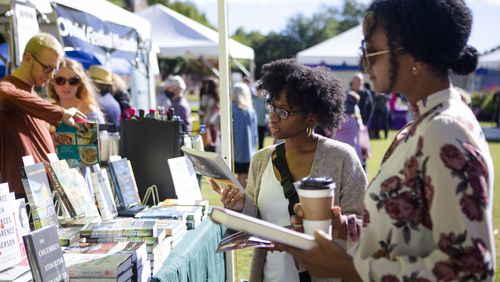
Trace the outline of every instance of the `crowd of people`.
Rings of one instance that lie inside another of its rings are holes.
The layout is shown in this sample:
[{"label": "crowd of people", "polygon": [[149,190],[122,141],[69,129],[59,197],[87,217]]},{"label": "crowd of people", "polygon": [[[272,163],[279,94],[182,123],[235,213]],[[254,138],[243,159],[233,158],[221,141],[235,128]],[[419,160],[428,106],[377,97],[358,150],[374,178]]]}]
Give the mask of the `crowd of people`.
[{"label": "crowd of people", "polygon": [[[250,281],[308,281],[320,278],[371,281],[493,280],[496,265],[492,225],[493,163],[486,140],[474,115],[450,80],[449,73],[467,74],[475,70],[478,58],[475,48],[467,44],[472,24],[471,12],[463,0],[373,0],[364,15],[361,64],[372,85],[365,83],[362,72],[353,76],[348,89],[328,69],[306,67],[289,58],[264,64],[258,83],[247,78],[233,84],[231,95],[232,104],[234,169],[245,190],[221,189],[212,181],[212,188],[220,194],[224,207],[282,226],[289,225],[300,226],[304,215],[294,185],[304,177],[330,177],[336,186],[332,210],[333,238],[321,231],[314,233],[318,246],[307,251],[279,244],[272,250],[255,248],[251,268]],[[93,65],[86,72],[80,63],[64,57],[63,47],[52,35],[41,33],[28,40],[20,66],[0,82],[0,182],[7,182],[16,196],[24,197],[20,171],[22,156],[32,155],[36,162],[48,162],[47,153],[55,152],[50,129],[62,123],[78,128],[78,120],[91,120],[118,129],[123,118],[131,108],[129,95],[123,79],[102,66]],[[388,138],[392,98],[400,96],[407,100],[413,120],[400,130],[385,154],[379,170],[368,185],[365,166],[370,154],[369,138]],[[203,136],[205,151],[220,151],[220,98],[217,78],[207,77],[200,83],[199,120],[207,129]],[[193,132],[190,105],[185,96],[187,85],[181,75],[169,75],[161,85],[163,91],[157,94],[157,105],[172,110],[182,121],[186,132]],[[48,99],[41,98],[34,90],[45,85]],[[263,142],[268,131],[275,144],[265,147]]]}]

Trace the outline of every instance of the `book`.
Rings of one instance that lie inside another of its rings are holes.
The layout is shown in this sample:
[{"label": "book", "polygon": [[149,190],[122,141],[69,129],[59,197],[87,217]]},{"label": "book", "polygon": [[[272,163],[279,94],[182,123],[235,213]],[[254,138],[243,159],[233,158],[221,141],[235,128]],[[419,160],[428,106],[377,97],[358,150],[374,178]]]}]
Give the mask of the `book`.
[{"label": "book", "polygon": [[32,277],[29,266],[14,266],[0,272],[0,282],[25,282],[32,281]]},{"label": "book", "polygon": [[206,177],[210,180],[214,180],[221,189],[232,188],[240,189],[239,190],[244,193],[244,188],[235,177],[219,153],[212,152],[208,152],[200,151],[183,146],[181,149],[184,153],[186,157],[190,159],[194,166],[198,171],[202,175]]},{"label": "book", "polygon": [[79,123],[80,130],[64,124],[59,125],[56,129],[55,141],[57,154],[59,158],[68,160],[70,167],[87,166],[99,163],[100,158],[99,153],[99,131],[97,122],[87,122],[83,123]]},{"label": "book", "polygon": [[170,219],[181,220],[185,221],[187,217],[187,215],[186,211],[176,208],[178,207],[172,206],[167,207],[161,206],[155,206],[143,210],[135,215],[136,218],[145,218],[166,219]]},{"label": "book", "polygon": [[53,225],[58,225],[58,219],[55,208],[45,166],[42,162],[37,164],[26,166],[21,169],[21,178],[28,202],[30,206],[34,228],[37,229]]},{"label": "book", "polygon": [[202,200],[201,190],[199,186],[197,177],[192,163],[189,159],[184,156],[180,157],[168,159],[168,164],[174,188],[177,198],[181,201],[189,201]]},{"label": "book", "polygon": [[222,238],[215,252],[222,252],[229,251],[246,248],[270,248],[274,247],[274,243],[270,241],[263,239],[243,231],[238,231],[240,232],[235,232],[226,236]]},{"label": "book", "polygon": [[59,244],[57,230],[56,226],[49,226],[32,232],[29,234],[24,236],[23,238],[28,255],[29,262],[34,281],[69,281],[69,277],[66,269],[65,262],[61,248]]},{"label": "book", "polygon": [[109,162],[110,171],[114,184],[115,184],[116,192],[120,201],[120,207],[127,208],[136,205],[140,205],[140,200],[137,187],[132,171],[131,166],[126,158],[122,158],[114,161]]},{"label": "book", "polygon": [[83,238],[115,237],[158,237],[162,231],[158,227],[156,221],[150,221],[138,219],[129,219],[125,220],[116,220],[104,222],[96,223],[90,223],[83,227],[80,231],[80,237]]},{"label": "book", "polygon": [[14,195],[9,190],[8,183],[1,183],[0,186],[0,271],[11,267],[21,262],[22,258],[18,235],[16,230],[15,209],[17,209],[15,200],[13,202]]},{"label": "book", "polygon": [[80,171],[76,168],[70,168],[65,160],[59,160],[61,161],[52,162],[46,166],[49,172],[49,177],[53,184],[67,210],[72,218],[85,216],[86,217],[100,217],[99,213],[86,183]]},{"label": "book", "polygon": [[213,207],[209,216],[213,222],[225,225],[227,228],[239,231],[243,231],[257,236],[263,239],[284,244],[301,249],[310,249],[316,246],[317,244],[313,236],[302,233],[265,221],[228,209],[216,207]]},{"label": "book", "polygon": [[132,265],[131,254],[115,253],[117,254],[93,254],[71,253],[65,253],[64,256],[68,270],[69,275],[72,281],[75,278],[118,278],[122,273],[126,272],[130,269],[131,271]]},{"label": "book", "polygon": [[16,204],[13,210],[13,215],[15,220],[16,234],[18,239],[20,252],[21,256],[21,261],[17,266],[29,266],[29,262],[24,244],[22,237],[32,231],[30,230],[28,214],[27,213],[25,199],[21,198],[22,199],[16,199],[12,201]]},{"label": "book", "polygon": [[65,228],[59,228],[58,230],[58,234],[59,242],[62,247],[66,247],[78,243],[80,238],[79,234],[81,227],[67,227]]},{"label": "book", "polygon": [[94,195],[97,202],[101,217],[103,221],[106,221],[115,218],[118,214],[117,208],[113,198],[113,196],[106,169],[101,169],[91,173],[91,177],[92,183],[94,190]]}]

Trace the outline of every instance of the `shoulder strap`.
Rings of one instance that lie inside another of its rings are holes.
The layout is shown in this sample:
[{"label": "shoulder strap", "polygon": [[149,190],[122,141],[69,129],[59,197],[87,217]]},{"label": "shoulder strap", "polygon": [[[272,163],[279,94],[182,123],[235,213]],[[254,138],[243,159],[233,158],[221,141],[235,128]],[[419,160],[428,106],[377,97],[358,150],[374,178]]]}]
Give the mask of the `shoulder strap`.
[{"label": "shoulder strap", "polygon": [[282,185],[285,198],[289,200],[288,210],[290,215],[294,214],[293,206],[300,201],[299,200],[297,193],[293,184],[293,180],[290,173],[286,160],[285,155],[285,145],[286,144],[282,143],[276,146],[276,151],[273,158],[272,162],[280,174],[282,179],[280,184]]}]

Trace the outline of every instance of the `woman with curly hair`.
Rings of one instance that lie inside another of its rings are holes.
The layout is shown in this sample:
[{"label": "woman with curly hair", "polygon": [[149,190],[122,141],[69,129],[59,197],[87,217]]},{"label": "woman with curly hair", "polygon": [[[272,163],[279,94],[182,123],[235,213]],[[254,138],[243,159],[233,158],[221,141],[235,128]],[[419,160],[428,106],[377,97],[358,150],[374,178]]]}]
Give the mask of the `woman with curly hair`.
[{"label": "woman with curly hair", "polygon": [[358,228],[346,228],[338,208],[333,208],[335,236],[358,242],[352,255],[320,233],[315,233],[318,247],[308,251],[287,248],[315,276],[336,277],[352,281],[493,281],[495,272],[495,247],[492,229],[493,163],[483,132],[474,115],[451,83],[449,76],[450,70],[458,74],[468,74],[475,70],[478,58],[476,49],[467,45],[472,23],[471,11],[462,0],[375,0],[370,6],[364,18],[364,38],[362,42],[363,64],[372,81],[376,92],[401,92],[416,110],[416,119],[399,132],[386,154],[378,173],[372,181],[365,199],[365,207],[360,236],[356,241]]},{"label": "woman with curly hair", "polygon": [[94,87],[84,70],[82,65],[78,62],[68,58],[64,58],[58,71],[53,78],[47,83],[47,94],[52,103],[56,104],[64,108],[69,108],[74,107],[86,115],[88,120],[95,121],[101,124],[105,123],[103,115],[96,100],[96,96]]},{"label": "woman with curly hair", "polygon": [[[331,177],[336,185],[334,203],[341,206],[346,213],[361,215],[362,209],[362,201],[367,183],[366,177],[358,157],[351,146],[316,134],[313,129],[318,125],[336,130],[343,119],[344,111],[343,101],[344,93],[342,83],[327,70],[322,68],[311,69],[292,60],[278,60],[263,66],[260,87],[269,94],[266,107],[270,114],[270,132],[275,139],[283,140],[283,145],[275,145],[261,149],[252,157],[245,195],[234,189],[225,189],[222,193],[222,201],[225,207],[283,226],[290,225],[290,217],[293,212],[293,205],[299,200],[295,196],[285,197],[281,181],[286,178],[273,163],[277,156],[277,151],[283,149],[283,155],[289,171],[290,183],[294,183],[307,176],[314,177]],[[274,252],[255,248],[251,270],[250,281],[298,281],[303,275],[299,273],[291,255],[284,252]]]}]

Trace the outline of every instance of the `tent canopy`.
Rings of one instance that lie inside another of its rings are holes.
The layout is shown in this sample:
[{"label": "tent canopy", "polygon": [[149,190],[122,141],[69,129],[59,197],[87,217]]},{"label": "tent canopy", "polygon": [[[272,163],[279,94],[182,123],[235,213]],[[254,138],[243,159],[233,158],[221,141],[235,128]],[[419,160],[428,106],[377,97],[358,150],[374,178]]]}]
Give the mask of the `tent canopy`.
[{"label": "tent canopy", "polygon": [[298,62],[303,64],[310,65],[324,64],[338,66],[359,66],[359,47],[363,36],[362,31],[362,25],[357,26],[309,48],[299,52],[297,55]]},{"label": "tent canopy", "polygon": [[479,59],[478,68],[482,68],[500,70],[500,49],[482,56]]},{"label": "tent canopy", "polygon": [[[171,58],[181,56],[187,56],[211,58],[218,58],[218,42],[219,38],[217,32],[166,7],[160,4],[156,4],[136,13],[151,22],[152,30],[152,39],[154,43],[159,46],[160,50],[159,56]],[[238,42],[230,39],[229,42],[229,52],[231,57],[241,59],[254,59],[254,53],[253,49]]]}]

